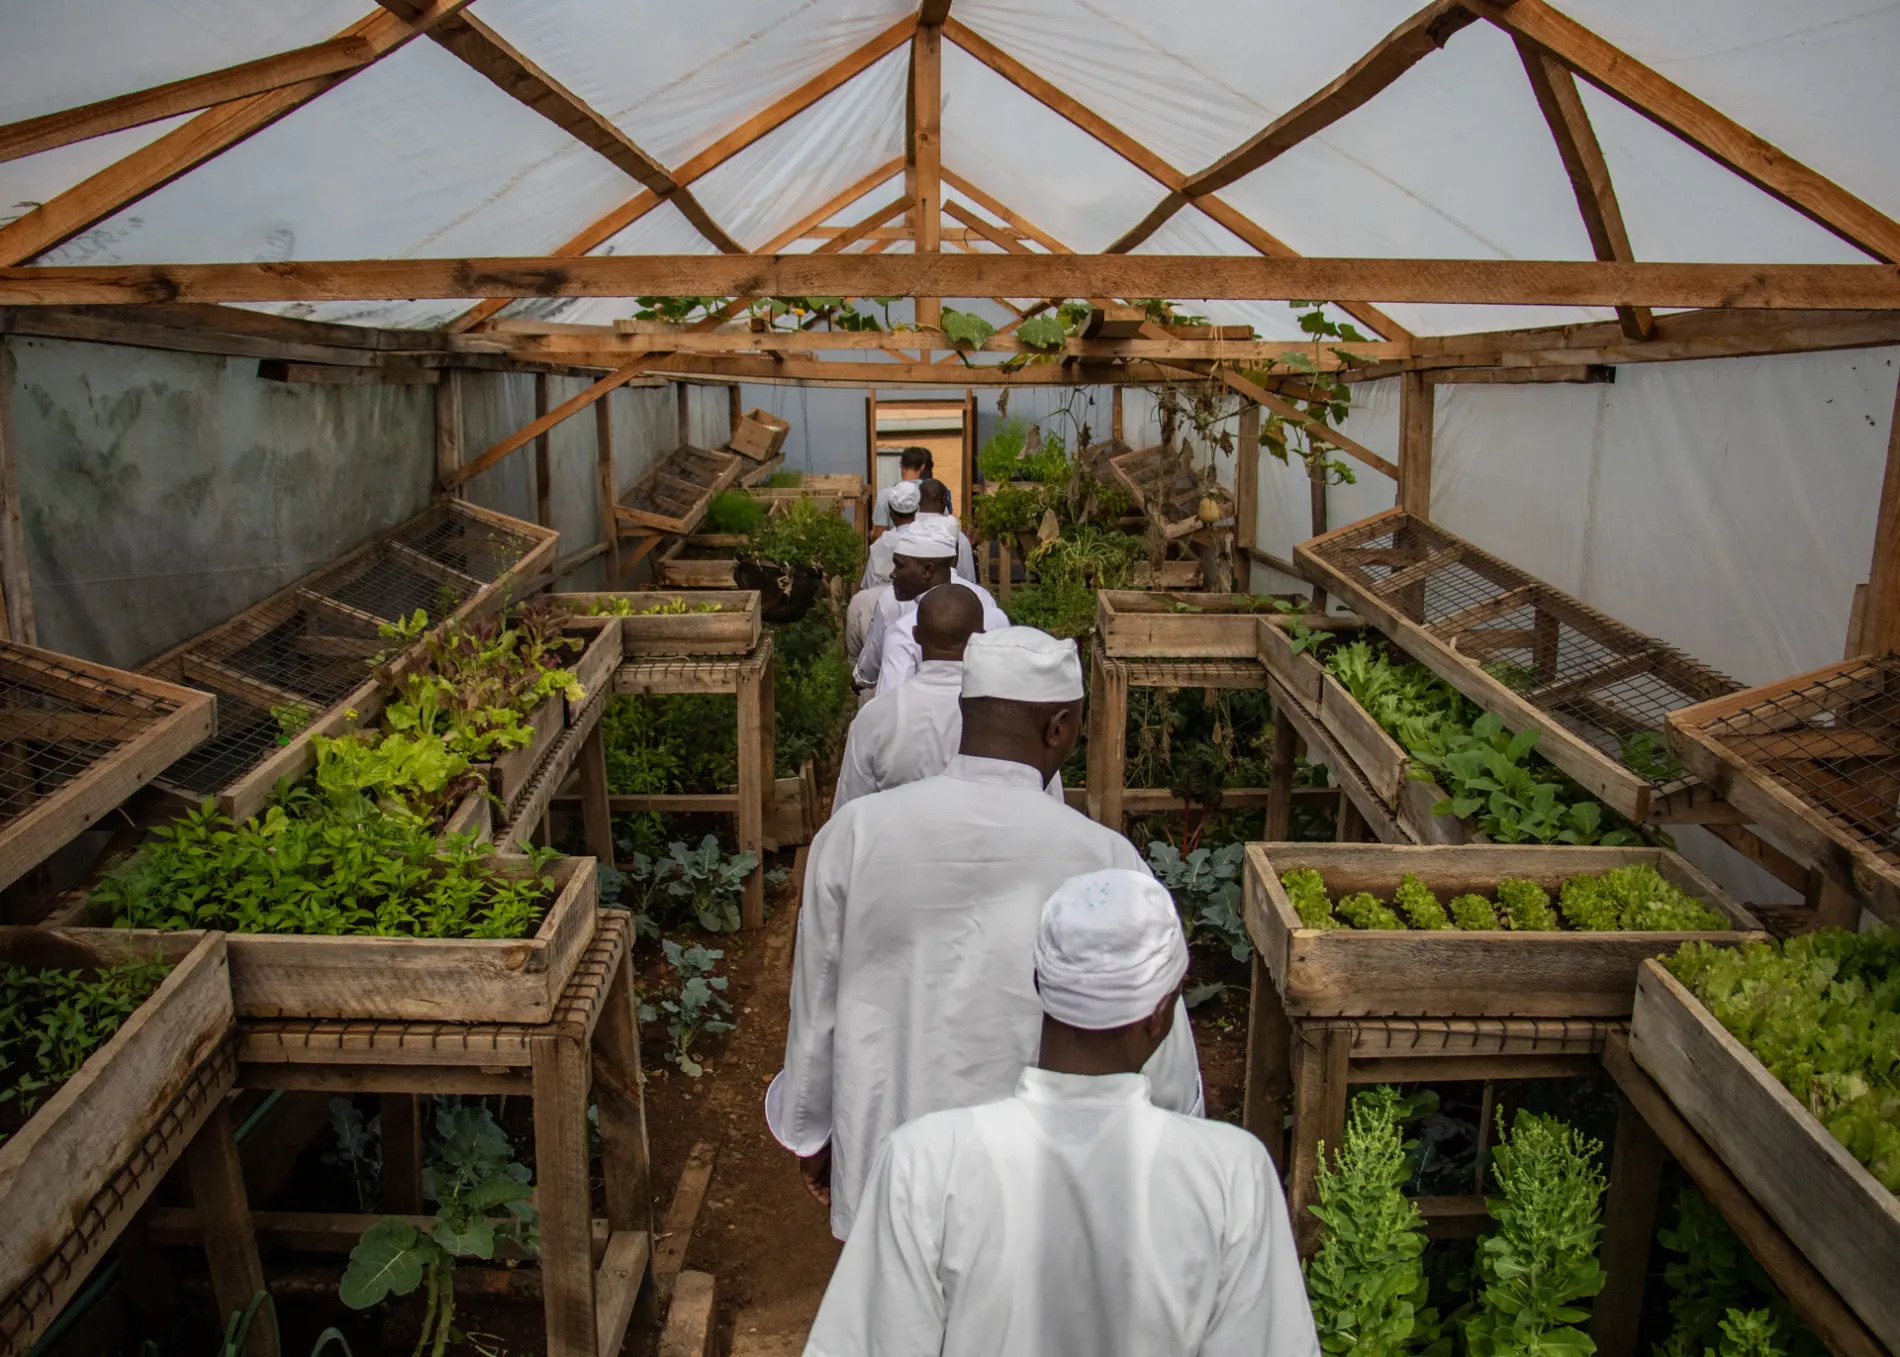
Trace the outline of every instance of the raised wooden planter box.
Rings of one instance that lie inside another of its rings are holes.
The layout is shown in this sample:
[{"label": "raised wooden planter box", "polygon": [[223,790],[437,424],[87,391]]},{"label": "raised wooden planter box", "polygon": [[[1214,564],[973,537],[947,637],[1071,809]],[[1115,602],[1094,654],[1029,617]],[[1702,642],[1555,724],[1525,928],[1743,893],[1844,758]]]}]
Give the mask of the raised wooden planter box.
[{"label": "raised wooden planter box", "polygon": [[735,577],[736,559],[686,559],[674,558],[660,561],[657,572],[660,584],[668,589],[735,591]]},{"label": "raised wooden planter box", "polygon": [[1272,606],[1248,595],[1200,593],[1163,593],[1105,590],[1098,592],[1097,627],[1110,655],[1133,657],[1255,658],[1258,649],[1257,620],[1262,613],[1272,613]]},{"label": "raised wooden planter box", "polygon": [[[232,1024],[233,1004],[224,934],[203,932],[135,933],[120,930],[62,929],[60,936],[89,948],[107,965],[162,956],[174,965],[159,988],[0,1149],[0,1299],[11,1295],[75,1228],[92,1198],[118,1173],[203,1062],[213,1054]],[[37,929],[0,929],[0,955],[6,954],[8,938],[37,935]]]},{"label": "raised wooden planter box", "polygon": [[569,635],[577,635],[584,640],[584,649],[574,662],[566,666],[574,673],[585,694],[578,700],[565,698],[565,724],[570,728],[578,723],[580,716],[596,693],[612,686],[613,673],[622,656],[623,619],[612,616],[575,617],[565,630]]},{"label": "raised wooden planter box", "polygon": [[1634,1059],[1666,1093],[1678,1111],[1851,1308],[1888,1347],[1900,1352],[1900,1200],[1883,1186],[1661,965],[1652,959],[1640,969],[1629,1043]]},{"label": "raised wooden planter box", "polygon": [[[596,929],[597,881],[593,858],[557,858],[546,870],[555,878],[557,894],[533,937],[514,940],[452,939],[228,933],[231,991],[239,1017],[506,1023],[543,1023],[551,1020],[556,1002]],[[503,871],[527,872],[525,859],[492,858]],[[151,938],[169,935],[140,932],[121,936]]]},{"label": "raised wooden planter box", "polygon": [[[1248,931],[1291,1016],[1620,1017],[1630,1013],[1642,963],[1691,939],[1733,944],[1766,938],[1754,916],[1680,856],[1658,848],[1281,844],[1249,844],[1244,910]],[[1734,932],[1695,933],[1331,930],[1305,929],[1279,881],[1285,872],[1307,867],[1319,871],[1333,898],[1364,890],[1389,901],[1406,873],[1415,873],[1444,903],[1462,893],[1491,893],[1502,877],[1529,879],[1550,891],[1554,906],[1563,879],[1639,862],[1652,864],[1665,878],[1734,921]]]},{"label": "raised wooden planter box", "polygon": [[[568,594],[554,596],[557,601],[582,610],[596,601],[627,598],[636,610],[633,614],[611,618],[620,626],[620,655],[629,658],[659,655],[746,654],[756,647],[762,630],[758,591],[718,590],[688,594],[659,591],[627,594]],[[642,613],[637,610],[683,600],[690,609],[719,604],[718,612]],[[733,562],[708,562],[730,570]],[[676,565],[702,564],[694,562],[672,562]],[[612,665],[608,666],[607,681],[611,681]],[[592,693],[594,686],[583,681]]]},{"label": "raised wooden planter box", "polygon": [[761,409],[754,409],[745,413],[729,440],[728,447],[753,461],[769,461],[779,455],[790,429],[789,422]]},{"label": "raised wooden planter box", "polygon": [[1298,621],[1314,630],[1339,634],[1363,630],[1363,621],[1352,616],[1312,615],[1299,616],[1272,614],[1255,619],[1256,656],[1275,678],[1311,709],[1318,711],[1327,670],[1309,651],[1294,652],[1292,639],[1286,628],[1290,622]]},{"label": "raised wooden planter box", "polygon": [[489,787],[504,808],[509,808],[546,756],[550,747],[566,727],[566,702],[562,694],[551,694],[525,719],[534,736],[528,744],[508,750],[496,757],[488,767]]}]

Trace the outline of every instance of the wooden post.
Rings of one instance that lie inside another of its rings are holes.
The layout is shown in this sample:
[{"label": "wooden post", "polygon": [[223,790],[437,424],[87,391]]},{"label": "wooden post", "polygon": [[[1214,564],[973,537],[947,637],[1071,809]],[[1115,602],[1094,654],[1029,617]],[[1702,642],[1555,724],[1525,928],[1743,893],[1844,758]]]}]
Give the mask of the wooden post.
[{"label": "wooden post", "polygon": [[[1260,407],[1252,402],[1243,404],[1239,419],[1239,435],[1236,447],[1235,498],[1236,506],[1236,544],[1243,555],[1256,546],[1258,494]],[[1251,579],[1250,568],[1244,577]]]},{"label": "wooden post", "polygon": [[1292,724],[1276,706],[1274,721],[1274,736],[1268,798],[1263,834],[1265,842],[1283,842],[1289,840],[1296,742],[1297,737]]},{"label": "wooden post", "polygon": [[974,529],[973,496],[975,465],[978,454],[977,434],[978,416],[977,401],[973,388],[966,388],[964,419],[962,468],[956,508],[965,529]]},{"label": "wooden post", "polygon": [[[535,476],[536,522],[543,527],[552,527],[551,508],[551,431],[541,433],[535,440]],[[535,376],[535,413],[537,420],[548,413],[549,376],[538,372]]]},{"label": "wooden post", "polygon": [[1265,1144],[1278,1170],[1284,1172],[1286,1165],[1285,1123],[1287,1095],[1290,1090],[1291,1044],[1292,1030],[1270,972],[1257,953],[1251,959],[1248,1041],[1242,1125]]},{"label": "wooden post", "polygon": [[466,489],[460,484],[451,485],[451,479],[464,463],[463,390],[464,371],[455,367],[442,370],[440,381],[435,388],[435,429],[437,482],[456,498],[466,498]]},{"label": "wooden post", "polygon": [[[916,252],[934,254],[940,251],[941,212],[941,24],[920,23],[912,40],[906,174],[906,190],[913,200],[912,233]],[[941,323],[941,300],[933,297],[915,298],[916,320],[921,328],[936,329]]]},{"label": "wooden post", "polygon": [[728,385],[728,416],[729,428],[728,445],[735,438],[743,418],[743,408],[742,390],[740,384],[736,382]]},{"label": "wooden post", "polygon": [[595,1289],[591,1247],[591,1202],[586,1108],[588,1101],[588,1051],[584,1034],[555,1027],[531,1038],[535,1171],[535,1186],[541,1233],[539,1264],[542,1280],[548,1357],[596,1357]]},{"label": "wooden post", "polygon": [[4,637],[33,645],[37,640],[24,535],[15,441],[11,418],[11,396],[14,373],[13,359],[4,337],[0,335],[0,593],[4,593]]},{"label": "wooden post", "polygon": [[1323,1226],[1306,1208],[1317,1203],[1316,1181],[1322,1153],[1338,1151],[1344,1135],[1352,1032],[1349,1027],[1314,1023],[1295,1026],[1290,1046],[1292,1061],[1293,1128],[1288,1152],[1288,1206],[1302,1257],[1311,1255],[1319,1244]]},{"label": "wooden post", "polygon": [[[611,1238],[626,1231],[645,1234],[650,1244],[645,1252],[648,1277],[628,1283],[637,1298],[631,1315],[649,1330],[657,1319],[655,1287],[651,1285],[653,1224],[650,1153],[644,1113],[644,1090],[630,949],[622,953],[595,1032],[592,1062],[594,1098],[597,1103],[605,1208]],[[620,1347],[610,1332],[599,1345],[598,1357],[611,1357]],[[601,1298],[601,1322],[606,1322],[605,1298]]]},{"label": "wooden post", "polygon": [[998,538],[998,574],[996,594],[999,602],[1006,601],[1010,598],[1013,586],[1013,562],[1009,539],[1006,535]]},{"label": "wooden post", "polygon": [[611,865],[615,862],[604,739],[597,723],[578,752],[577,761],[584,839],[588,853],[601,862]]},{"label": "wooden post", "polygon": [[676,400],[677,446],[687,446],[691,441],[690,412],[690,384],[684,381],[675,382]]},{"label": "wooden post", "polygon": [[1891,431],[1878,513],[1869,581],[1864,598],[1859,650],[1876,655],[1900,648],[1900,391],[1897,391],[1893,425]]},{"label": "wooden post", "polygon": [[1593,1306],[1590,1333],[1603,1357],[1631,1357],[1635,1351],[1665,1155],[1662,1143],[1620,1090],[1617,1099],[1618,1114],[1604,1213],[1604,1225],[1600,1255],[1607,1279]]},{"label": "wooden post", "polygon": [[383,1145],[384,1200],[383,1210],[392,1214],[417,1214],[423,1210],[421,1179],[422,1133],[417,1096],[412,1093],[385,1093],[380,1096],[380,1122]]},{"label": "wooden post", "polygon": [[1431,490],[1435,387],[1424,372],[1405,372],[1401,377],[1398,506],[1419,518],[1429,518]]},{"label": "wooden post", "polygon": [[[220,1322],[246,1308],[257,1291],[265,1289],[264,1275],[257,1253],[241,1163],[227,1107],[220,1102],[185,1149],[184,1158],[199,1221]],[[276,1357],[278,1348],[270,1325],[255,1324],[244,1351],[245,1357]]]},{"label": "wooden post", "polygon": [[1341,794],[1336,816],[1335,836],[1338,843],[1358,843],[1367,841],[1369,828],[1363,815],[1351,798]]},{"label": "wooden post", "polygon": [[765,918],[763,874],[763,835],[767,806],[774,782],[770,765],[764,762],[769,736],[765,729],[765,690],[769,677],[769,650],[764,663],[749,663],[742,667],[737,684],[737,774],[739,802],[737,816],[738,849],[759,855],[759,861],[748,878],[741,904],[741,928],[748,930],[763,929]]},{"label": "wooden post", "polygon": [[1118,384],[1111,388],[1111,438],[1118,441],[1124,441],[1124,418],[1123,387]]},{"label": "wooden post", "polygon": [[619,552],[620,530],[616,511],[617,486],[611,416],[611,397],[596,402],[597,474],[597,490],[602,531],[607,547],[608,589],[618,589],[622,571]]},{"label": "wooden post", "polygon": [[1126,727],[1128,704],[1128,680],[1126,667],[1115,660],[1099,656],[1102,644],[1098,635],[1095,645],[1097,682],[1093,699],[1099,713],[1099,739],[1091,742],[1088,789],[1093,818],[1120,834],[1123,828],[1123,802],[1126,761]]},{"label": "wooden post", "polygon": [[[1325,473],[1320,463],[1315,462],[1308,465],[1310,516],[1312,535],[1316,537],[1327,533],[1327,502]],[[1315,613],[1325,613],[1329,596],[1324,589],[1316,585],[1313,590],[1311,608]]]},{"label": "wooden post", "polygon": [[[877,492],[877,420],[876,416],[877,398],[876,388],[872,388],[866,394],[866,460],[865,486],[874,508]],[[867,537],[874,532],[867,514]]]}]

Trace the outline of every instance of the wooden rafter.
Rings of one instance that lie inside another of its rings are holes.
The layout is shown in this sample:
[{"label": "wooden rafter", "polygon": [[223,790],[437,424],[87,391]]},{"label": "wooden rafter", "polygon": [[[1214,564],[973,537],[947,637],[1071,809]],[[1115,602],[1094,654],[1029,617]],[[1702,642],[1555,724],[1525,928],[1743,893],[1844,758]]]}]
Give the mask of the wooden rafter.
[{"label": "wooden rafter", "polygon": [[476,458],[441,475],[441,489],[451,490],[493,467],[510,454],[547,433],[555,426],[583,410],[643,373],[653,361],[643,356],[594,383],[573,397],[524,426],[486,450]]},{"label": "wooden rafter", "polygon": [[0,268],[0,306],[253,301],[294,301],[547,296],[1087,296],[1270,300],[1295,298],[1543,306],[1617,306],[1843,310],[1900,308],[1900,270],[1882,265],[1607,263],[1591,261],[1462,260],[1221,256],[894,253],[887,255],[612,255],[550,260],[544,257],[294,261],[270,263]]},{"label": "wooden rafter", "polygon": [[996,227],[956,201],[944,203],[944,212],[961,222],[971,231],[1006,252],[1023,254],[1034,253],[1021,240]]},{"label": "wooden rafter", "polygon": [[[801,352],[948,350],[956,346],[938,330],[884,332],[832,330],[753,331],[748,328],[725,328],[699,333],[619,333],[611,327],[563,325],[534,332],[525,324],[502,333],[479,336],[487,353],[504,344],[505,351],[525,357],[570,362],[578,355],[611,358],[614,367],[636,354],[663,351],[710,354],[760,351]],[[1311,342],[1180,338],[1164,330],[1158,336],[1121,339],[1071,338],[1063,349],[1072,356],[1105,359],[1123,357],[1263,363],[1301,354],[1327,370],[1339,365],[1330,344],[1317,359]],[[1402,357],[1410,351],[1406,345],[1383,342],[1335,346],[1366,361]],[[978,351],[1010,354],[1033,351],[1013,337],[1014,320],[974,347]]]},{"label": "wooden rafter", "polygon": [[759,253],[772,254],[809,235],[821,224],[900,172],[903,167],[902,157],[896,157],[870,172],[811,212],[762,246]]},{"label": "wooden rafter", "polygon": [[1469,8],[1514,35],[1531,42],[1612,97],[1672,133],[1852,245],[1887,263],[1900,262],[1900,224],[1807,166],[1789,156],[1628,54],[1541,0],[1462,0]]},{"label": "wooden rafter", "polygon": [[[945,23],[943,33],[961,48],[1041,104],[1060,115],[1160,183],[1170,193],[1179,192],[1188,177],[1145,146],[1006,53],[953,19]],[[1262,255],[1277,258],[1298,258],[1298,253],[1211,192],[1198,200],[1200,209]],[[1376,308],[1351,298],[1340,302],[1341,309],[1386,338],[1401,340],[1410,338],[1410,332]],[[1116,295],[1199,295],[1189,292],[1172,294],[1122,293]]]},{"label": "wooden rafter", "polygon": [[1310,422],[1298,408],[1230,369],[1223,369],[1218,376],[1232,390],[1304,429],[1310,438],[1333,446],[1363,464],[1393,479],[1398,479],[1399,470],[1397,466],[1346,435],[1332,428]]},{"label": "wooden rafter", "polygon": [[947,18],[952,5],[952,0],[922,0],[919,12],[919,22],[924,25],[941,26]]},{"label": "wooden rafter", "polygon": [[[908,15],[732,130],[673,171],[673,178],[682,187],[688,186],[805,110],[911,39],[916,27],[916,15]],[[554,259],[583,257],[665,201],[649,189],[606,213],[554,251]],[[449,324],[450,332],[465,332],[505,308],[514,298],[496,298],[483,302]]]},{"label": "wooden rafter", "polygon": [[[1634,258],[1609,169],[1570,69],[1521,37],[1517,44],[1532,89],[1554,139],[1572,186],[1596,259],[1630,261]],[[1645,340],[1654,331],[1654,317],[1648,308],[1628,306],[1617,308],[1624,335],[1633,340]]]},{"label": "wooden rafter", "polygon": [[[366,63],[219,104],[65,191],[0,230],[0,265],[13,265],[45,253],[301,107],[370,64]],[[380,9],[336,36],[366,42],[377,61],[460,11],[470,0],[433,0],[417,19],[408,22]]]},{"label": "wooden rafter", "polygon": [[[708,241],[726,253],[742,253],[744,248],[720,227],[694,196],[662,165],[631,140],[617,126],[514,47],[472,13],[461,13],[435,27],[430,37],[492,83],[604,157],[659,198],[669,199]],[[378,0],[387,10],[412,20],[423,7],[417,0]]]},{"label": "wooden rafter", "polygon": [[1024,218],[977,185],[945,167],[943,174],[943,181],[997,218],[1022,233],[1024,238],[1034,241],[1054,253],[1074,253],[1070,248]]},{"label": "wooden rafter", "polygon": [[1147,217],[1106,248],[1110,254],[1133,250],[1185,205],[1232,184],[1335,123],[1375,97],[1476,18],[1459,0],[1435,0],[1385,37],[1346,72],[1241,145],[1170,192]]},{"label": "wooden rafter", "polygon": [[823,254],[843,252],[851,245],[871,235],[873,231],[909,211],[913,205],[913,199],[908,195],[900,195],[897,199],[885,204],[855,224],[846,228],[820,246],[816,252]]},{"label": "wooden rafter", "polygon": [[[930,12],[939,16],[933,22],[920,11],[920,21],[912,40],[907,107],[906,184],[913,205],[910,223],[917,252],[937,253],[940,249],[942,191],[941,170],[941,68],[942,18],[947,15],[948,4],[929,6]],[[941,300],[922,296],[915,301],[917,323],[932,328],[941,321]]]}]

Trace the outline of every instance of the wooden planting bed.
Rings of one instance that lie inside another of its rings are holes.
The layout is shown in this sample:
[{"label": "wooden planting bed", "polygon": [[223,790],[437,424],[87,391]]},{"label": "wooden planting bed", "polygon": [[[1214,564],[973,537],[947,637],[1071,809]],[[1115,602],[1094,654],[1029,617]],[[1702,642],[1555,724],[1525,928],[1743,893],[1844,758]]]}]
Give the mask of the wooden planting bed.
[{"label": "wooden planting bed", "polygon": [[[280,779],[300,777],[316,764],[312,735],[336,736],[371,720],[383,700],[367,661],[387,648],[377,629],[424,609],[436,625],[498,612],[519,585],[539,574],[552,559],[559,539],[556,532],[453,500],[445,501],[142,667],[143,673],[215,694],[218,708],[217,736],[163,770],[159,783],[193,802],[213,795],[224,813],[240,822],[260,810]],[[284,738],[273,710],[308,713],[309,721],[294,735]],[[384,671],[398,674],[412,662],[419,646],[394,655]]]},{"label": "wooden planting bed", "polygon": [[189,688],[11,642],[0,642],[0,791],[0,888],[12,884],[114,809],[172,762],[211,736],[216,704],[209,695]]},{"label": "wooden planting bed", "polygon": [[1223,519],[1231,519],[1234,504],[1225,488],[1204,489],[1199,480],[1183,467],[1177,465],[1171,474],[1165,470],[1165,449],[1159,444],[1108,457],[1105,462],[1114,480],[1124,486],[1144,514],[1163,519],[1164,533],[1171,541],[1210,526],[1198,517],[1198,507],[1204,495],[1210,495],[1220,504]]},{"label": "wooden planting bed", "polygon": [[[1736,691],[1737,683],[1655,638],[1647,637],[1422,519],[1396,509],[1301,543],[1294,554],[1303,575],[1343,600],[1409,654],[1513,730],[1539,729],[1538,752],[1607,805],[1635,822],[1669,823],[1697,800],[1688,778],[1671,768],[1648,778],[1622,762],[1623,752],[1639,739],[1652,756],[1663,751],[1668,713]],[[1506,664],[1519,676],[1516,687],[1486,671]]]},{"label": "wooden planting bed", "polygon": [[[629,593],[583,593],[550,595],[553,602],[574,608],[581,616],[598,603],[627,599],[635,612],[613,618],[620,628],[621,653],[627,660],[656,655],[748,654],[757,646],[762,630],[758,592],[733,590],[685,594],[660,591]],[[639,610],[682,602],[693,611],[682,613],[644,613]],[[717,605],[717,612],[697,611],[710,605]]]},{"label": "wooden planting bed", "polygon": [[678,447],[621,498],[615,509],[617,519],[633,529],[685,535],[697,528],[714,496],[733,483],[745,465],[742,457],[730,452],[696,448],[689,445]]},{"label": "wooden planting bed", "polygon": [[[242,1218],[243,1184],[233,1158],[222,1173],[215,1143],[201,1153],[193,1143],[217,1112],[237,1073],[229,1042],[233,1012],[224,935],[200,932],[137,936],[113,930],[80,929],[57,935],[88,950],[105,966],[161,956],[173,966],[156,991],[0,1149],[0,1353],[24,1354],[76,1293],[174,1164],[191,1149],[194,1191],[200,1200],[223,1206],[220,1221],[243,1230],[211,1255],[219,1301],[253,1277],[262,1277]],[[39,929],[0,929],[0,958],[29,961]],[[220,1119],[211,1132],[228,1140],[229,1126]]]},{"label": "wooden planting bed", "polygon": [[864,477],[848,474],[814,474],[806,473],[797,487],[756,487],[747,491],[753,498],[765,504],[769,513],[781,512],[792,503],[807,498],[827,504],[840,516],[853,509],[859,529],[868,534],[871,496]]},{"label": "wooden planting bed", "polygon": [[[1274,610],[1257,596],[1187,592],[1181,593],[1104,590],[1098,592],[1097,631],[1107,654],[1120,658],[1172,657],[1177,658],[1255,658],[1258,651],[1257,618]],[[1299,596],[1283,595],[1288,602],[1304,602]]]},{"label": "wooden planting bed", "polygon": [[791,426],[788,422],[761,409],[753,409],[741,417],[727,445],[730,449],[755,462],[770,462],[780,456]]},{"label": "wooden planting bed", "polygon": [[[501,753],[488,768],[490,789],[497,800],[503,822],[518,819],[529,784],[541,774],[556,743],[576,725],[593,698],[611,687],[613,672],[621,657],[620,617],[574,617],[563,626],[562,636],[581,641],[583,649],[560,666],[573,672],[586,695],[577,703],[561,693],[551,694],[526,720],[534,734],[529,744]],[[567,772],[564,766],[552,775],[556,780]]]},{"label": "wooden planting bed", "polygon": [[1873,1177],[1705,1007],[1658,962],[1644,964],[1637,988],[1629,1041],[1631,1055],[1682,1117],[1880,1341],[1900,1351],[1900,1200]]},{"label": "wooden planting bed", "polygon": [[1669,744],[1686,766],[1752,822],[1774,830],[1799,855],[1865,903],[1888,924],[1900,927],[1900,657],[1886,655],[1858,658],[1792,678],[1719,697],[1670,715]]}]

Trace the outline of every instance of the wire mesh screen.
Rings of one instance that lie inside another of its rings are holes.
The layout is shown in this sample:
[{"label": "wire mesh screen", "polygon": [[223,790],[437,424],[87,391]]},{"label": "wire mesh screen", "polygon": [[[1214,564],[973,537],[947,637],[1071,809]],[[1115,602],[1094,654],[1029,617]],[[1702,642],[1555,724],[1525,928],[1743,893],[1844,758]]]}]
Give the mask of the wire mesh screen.
[{"label": "wire mesh screen", "polygon": [[176,704],[155,694],[109,682],[50,657],[9,648],[0,649],[0,830],[6,827],[37,804],[115,754],[178,709]]},{"label": "wire mesh screen", "polygon": [[1788,687],[1734,714],[1708,722],[1698,733],[1717,741],[1749,765],[1825,815],[1858,842],[1888,862],[1900,866],[1900,659],[1889,654],[1815,681]]},{"label": "wire mesh screen", "polygon": [[1189,688],[1197,687],[1222,688],[1266,689],[1268,681],[1267,670],[1257,660],[1145,657],[1113,661],[1126,669],[1129,684],[1134,687]]},{"label": "wire mesh screen", "polygon": [[1672,711],[1737,690],[1740,685],[1679,651],[1592,610],[1575,599],[1419,519],[1397,516],[1378,519],[1311,548],[1314,555],[1391,609],[1419,624],[1429,635],[1534,706],[1554,716],[1567,730],[1665,795],[1682,789],[1691,780],[1666,747],[1666,717]]}]

